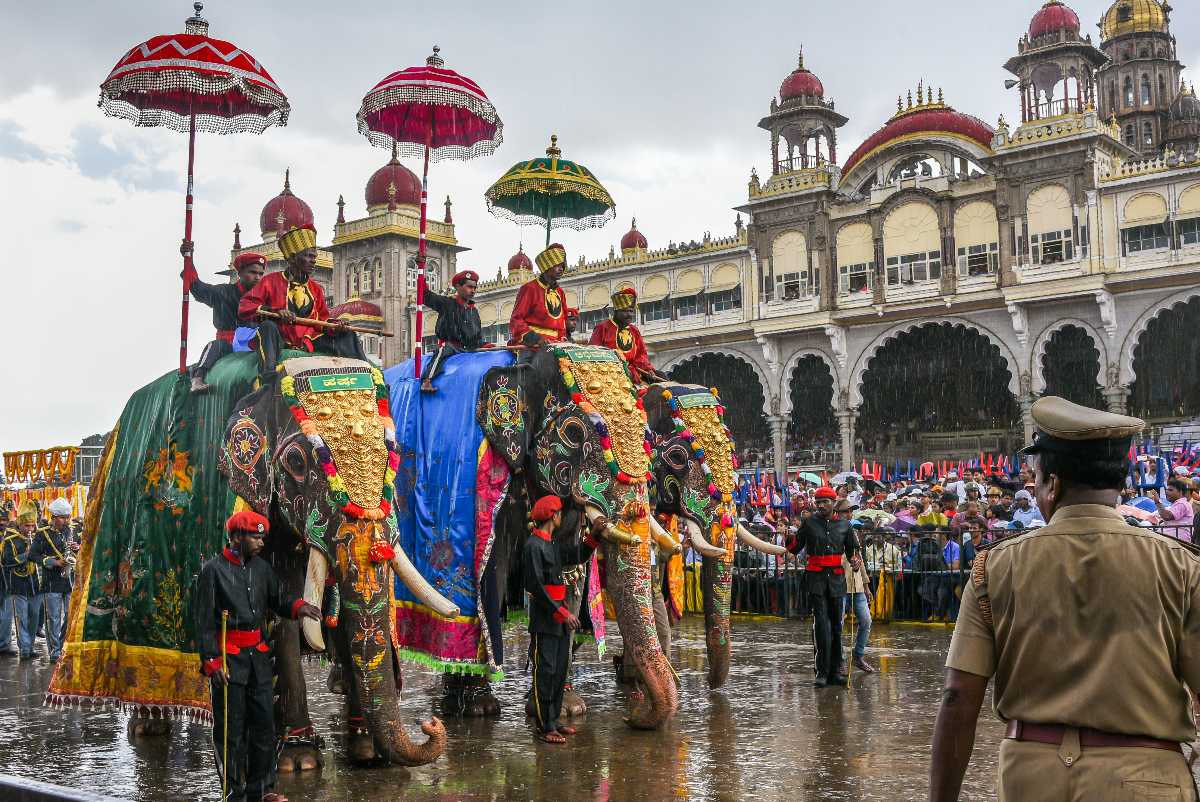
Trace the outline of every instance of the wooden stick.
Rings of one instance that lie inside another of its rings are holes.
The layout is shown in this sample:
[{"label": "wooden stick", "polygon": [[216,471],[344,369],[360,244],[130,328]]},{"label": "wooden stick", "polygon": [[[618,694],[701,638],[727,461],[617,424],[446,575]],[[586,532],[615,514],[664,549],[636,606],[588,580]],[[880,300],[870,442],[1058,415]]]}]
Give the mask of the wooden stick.
[{"label": "wooden stick", "polygon": [[[295,324],[327,329],[339,328],[338,324],[331,321],[321,320],[303,317],[295,317]],[[368,328],[345,324],[344,328],[349,331],[386,337],[393,337],[395,333],[388,331],[379,331]],[[281,320],[280,313],[260,307],[257,313],[261,316],[276,320]]]}]

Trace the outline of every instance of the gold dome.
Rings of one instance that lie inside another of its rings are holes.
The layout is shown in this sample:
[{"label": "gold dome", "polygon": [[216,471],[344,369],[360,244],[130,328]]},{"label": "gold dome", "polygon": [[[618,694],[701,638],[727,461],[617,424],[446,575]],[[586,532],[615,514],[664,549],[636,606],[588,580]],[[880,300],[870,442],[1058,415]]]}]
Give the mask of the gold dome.
[{"label": "gold dome", "polygon": [[1116,0],[1105,14],[1101,26],[1102,40],[1108,40],[1120,35],[1145,32],[1166,33],[1168,29],[1167,13],[1170,9],[1170,5],[1152,0]]}]

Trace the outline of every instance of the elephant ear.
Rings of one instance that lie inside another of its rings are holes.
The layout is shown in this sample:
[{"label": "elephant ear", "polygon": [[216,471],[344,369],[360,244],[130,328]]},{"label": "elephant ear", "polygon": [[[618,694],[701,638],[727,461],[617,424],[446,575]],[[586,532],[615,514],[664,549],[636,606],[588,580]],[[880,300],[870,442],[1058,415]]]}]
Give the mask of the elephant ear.
[{"label": "elephant ear", "polygon": [[586,458],[592,450],[589,446],[589,435],[591,424],[578,407],[571,405],[561,409],[545,424],[534,439],[532,464],[535,472],[535,479],[540,489],[565,499],[573,497],[577,479],[585,465]]},{"label": "elephant ear", "polygon": [[228,478],[231,491],[242,498],[257,512],[268,516],[274,483],[274,468],[268,436],[261,422],[265,419],[265,405],[269,399],[272,388],[264,387],[239,401],[227,424],[225,436],[219,459],[219,468]]},{"label": "elephant ear", "polygon": [[524,389],[520,381],[521,371],[515,367],[493,368],[486,373],[479,392],[476,413],[477,422],[491,446],[500,454],[513,474],[524,470],[528,449],[529,412]]},{"label": "elephant ear", "polygon": [[652,464],[652,470],[657,490],[656,507],[659,512],[682,513],[684,502],[684,490],[687,485],[691,458],[691,450],[689,444],[681,435],[676,434],[655,443]]}]

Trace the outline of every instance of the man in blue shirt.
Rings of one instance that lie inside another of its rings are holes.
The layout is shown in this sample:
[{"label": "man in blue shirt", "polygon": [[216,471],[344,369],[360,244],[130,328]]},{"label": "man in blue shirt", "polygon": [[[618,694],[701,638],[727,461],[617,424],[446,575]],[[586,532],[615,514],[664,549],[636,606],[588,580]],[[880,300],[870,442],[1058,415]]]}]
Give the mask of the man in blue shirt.
[{"label": "man in blue shirt", "polygon": [[1039,509],[1032,502],[1032,497],[1027,490],[1022,489],[1015,494],[1014,505],[1011,510],[1012,520],[1020,522],[1025,529],[1029,528],[1034,525],[1043,526],[1045,522]]}]

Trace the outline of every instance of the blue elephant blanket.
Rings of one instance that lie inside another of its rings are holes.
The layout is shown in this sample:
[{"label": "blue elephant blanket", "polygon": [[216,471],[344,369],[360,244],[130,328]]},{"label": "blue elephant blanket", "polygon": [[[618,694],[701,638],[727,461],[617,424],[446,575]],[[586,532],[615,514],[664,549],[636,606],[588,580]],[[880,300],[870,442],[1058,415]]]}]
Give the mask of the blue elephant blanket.
[{"label": "blue elephant blanket", "polygon": [[484,578],[495,538],[495,515],[508,487],[509,473],[503,461],[492,455],[475,418],[477,397],[485,374],[491,367],[512,365],[514,359],[509,351],[488,351],[456,355],[446,360],[434,394],[421,394],[412,359],[385,371],[401,460],[396,480],[394,505],[399,529],[400,545],[418,570],[439,592],[460,607],[460,617],[445,620],[417,601],[409,589],[396,579],[396,620],[401,657],[441,670],[499,678],[503,657],[498,632],[489,632],[484,611],[497,605],[488,602]]}]

